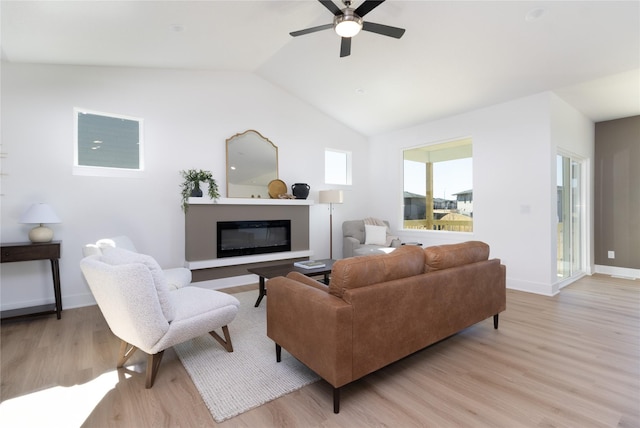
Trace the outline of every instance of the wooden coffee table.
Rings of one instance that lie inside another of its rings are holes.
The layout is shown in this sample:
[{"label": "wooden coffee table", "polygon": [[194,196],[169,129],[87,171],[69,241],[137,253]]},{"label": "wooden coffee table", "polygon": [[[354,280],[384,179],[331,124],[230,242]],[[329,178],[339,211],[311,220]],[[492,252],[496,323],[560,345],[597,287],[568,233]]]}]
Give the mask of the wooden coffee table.
[{"label": "wooden coffee table", "polygon": [[310,277],[323,275],[325,284],[328,284],[332,267],[335,260],[329,259],[324,259],[322,260],[317,260],[325,263],[324,267],[309,269],[295,267],[293,262],[289,263],[262,267],[250,268],[246,269],[250,272],[259,276],[259,296],[254,306],[258,307],[261,301],[266,294],[266,289],[265,280],[280,276],[286,276],[289,272],[296,271]]}]

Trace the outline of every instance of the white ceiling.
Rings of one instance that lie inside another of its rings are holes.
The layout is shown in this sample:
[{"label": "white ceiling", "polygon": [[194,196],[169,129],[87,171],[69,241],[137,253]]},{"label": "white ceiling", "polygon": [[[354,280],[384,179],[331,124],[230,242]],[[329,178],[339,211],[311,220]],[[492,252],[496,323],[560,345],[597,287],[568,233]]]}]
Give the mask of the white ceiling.
[{"label": "white ceiling", "polygon": [[[369,136],[545,91],[552,90],[596,122],[640,114],[640,2],[636,0],[618,1],[410,1],[388,0],[367,15],[364,20],[407,29],[401,40],[363,32],[352,39],[351,57],[339,58],[340,39],[331,29],[294,38],[288,32],[331,22],[332,14],[316,0],[208,1],[1,1],[1,51],[3,62],[64,64],[248,71],[260,76],[305,101],[357,131]],[[537,10],[540,17],[532,20],[526,17]]]}]

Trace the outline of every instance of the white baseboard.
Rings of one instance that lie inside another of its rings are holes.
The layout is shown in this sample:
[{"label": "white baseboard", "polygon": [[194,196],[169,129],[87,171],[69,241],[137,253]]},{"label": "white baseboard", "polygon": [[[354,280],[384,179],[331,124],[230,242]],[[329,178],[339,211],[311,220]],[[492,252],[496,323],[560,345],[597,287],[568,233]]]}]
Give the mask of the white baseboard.
[{"label": "white baseboard", "polygon": [[[86,294],[64,295],[62,298],[62,303],[63,315],[65,311],[63,310],[76,308],[96,305],[96,302],[91,293]],[[55,304],[51,299],[38,299],[34,300],[24,301],[1,306],[0,309],[3,311],[25,308],[35,306],[51,304]]]},{"label": "white baseboard", "polygon": [[506,287],[509,289],[543,295],[548,296],[552,296],[558,293],[559,289],[557,284],[551,285],[522,280],[511,278],[507,278],[506,283]]},{"label": "white baseboard", "polygon": [[63,299],[63,310],[96,305],[95,299],[91,293],[86,294],[65,295]]},{"label": "white baseboard", "polygon": [[640,279],[640,269],[636,269],[616,267],[610,266],[599,265],[595,265],[595,273],[605,274],[618,277],[633,279]]}]

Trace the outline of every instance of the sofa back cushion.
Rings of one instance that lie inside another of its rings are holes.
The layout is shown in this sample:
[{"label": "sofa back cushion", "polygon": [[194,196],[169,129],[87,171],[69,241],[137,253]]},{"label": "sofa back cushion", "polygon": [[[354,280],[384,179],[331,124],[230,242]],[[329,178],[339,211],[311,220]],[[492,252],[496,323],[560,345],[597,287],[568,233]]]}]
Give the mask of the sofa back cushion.
[{"label": "sofa back cushion", "polygon": [[425,272],[435,271],[445,269],[486,260],[488,260],[489,254],[489,247],[486,243],[479,241],[469,241],[462,243],[427,247],[424,251],[424,268]]},{"label": "sofa back cushion", "polygon": [[329,293],[338,297],[342,298],[345,290],[357,288],[420,274],[424,273],[424,257],[422,248],[415,246],[403,246],[387,254],[381,254],[349,258],[336,261],[333,265],[329,287]]},{"label": "sofa back cushion", "polygon": [[147,267],[151,274],[155,286],[162,311],[168,322],[171,322],[175,317],[175,309],[170,294],[168,283],[162,270],[156,261],[150,256],[138,253],[117,247],[110,247],[108,246],[104,248],[101,261],[111,265],[141,264]]}]

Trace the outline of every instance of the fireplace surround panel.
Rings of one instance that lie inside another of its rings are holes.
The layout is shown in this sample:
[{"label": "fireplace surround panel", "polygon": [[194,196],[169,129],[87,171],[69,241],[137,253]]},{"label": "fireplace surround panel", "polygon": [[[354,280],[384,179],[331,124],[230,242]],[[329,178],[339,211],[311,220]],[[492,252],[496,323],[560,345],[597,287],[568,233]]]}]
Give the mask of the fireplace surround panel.
[{"label": "fireplace surround panel", "polygon": [[289,220],[291,225],[290,251],[300,251],[309,250],[309,205],[262,205],[204,204],[202,205],[191,205],[185,217],[185,252],[186,260],[190,262],[214,259],[219,259],[217,245],[217,222],[244,221]]}]

